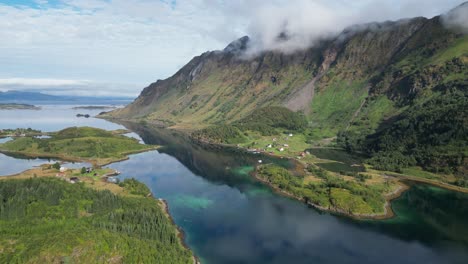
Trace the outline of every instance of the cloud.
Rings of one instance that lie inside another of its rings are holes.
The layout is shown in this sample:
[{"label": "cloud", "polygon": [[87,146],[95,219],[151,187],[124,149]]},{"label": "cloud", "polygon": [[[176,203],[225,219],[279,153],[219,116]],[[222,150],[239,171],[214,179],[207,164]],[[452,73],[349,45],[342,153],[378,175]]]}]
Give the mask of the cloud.
[{"label": "cloud", "polygon": [[[239,0],[226,3],[214,0],[206,0],[205,2],[215,6],[227,14],[224,18],[234,24],[242,20],[246,25],[246,34],[250,36],[252,41],[250,52],[255,53],[266,50],[278,50],[286,53],[307,48],[324,38],[335,35],[352,25],[408,18],[419,16],[432,17],[444,13],[464,0],[449,0],[445,1],[433,0],[419,0],[395,1],[385,0],[327,1],[323,0],[265,1],[255,0],[245,1]],[[230,28],[227,22],[219,24],[226,30]],[[459,20],[468,17],[463,13],[457,16]],[[223,35],[229,35],[225,31]]]},{"label": "cloud", "polygon": [[452,28],[459,30],[460,30],[465,33],[468,33],[468,2],[465,2],[465,3],[453,9],[444,15],[442,17],[443,21],[447,27]]},{"label": "cloud", "polygon": [[15,85],[35,86],[39,86],[39,87],[43,86],[50,87],[56,86],[73,85],[81,85],[87,82],[83,81],[72,80],[50,79],[37,79],[15,78],[8,78],[6,79],[0,79],[0,87],[4,86]]},{"label": "cloud", "polygon": [[[464,1],[461,0],[396,0],[360,0],[352,1],[336,0],[332,1],[318,0],[229,0],[180,0],[176,1],[124,0],[30,0],[30,4],[0,4],[0,65],[4,65],[0,74],[0,78],[54,79],[69,80],[88,80],[92,83],[107,84],[104,88],[117,93],[117,84],[132,83],[120,87],[127,94],[131,88],[136,95],[143,87],[155,80],[167,78],[188,62],[191,58],[208,50],[222,49],[233,40],[248,34],[253,42],[252,51],[277,50],[289,52],[313,45],[319,39],[339,32],[348,25],[377,21],[393,20],[406,17],[423,16],[431,17],[445,12]],[[463,21],[463,13],[451,21]]]}]

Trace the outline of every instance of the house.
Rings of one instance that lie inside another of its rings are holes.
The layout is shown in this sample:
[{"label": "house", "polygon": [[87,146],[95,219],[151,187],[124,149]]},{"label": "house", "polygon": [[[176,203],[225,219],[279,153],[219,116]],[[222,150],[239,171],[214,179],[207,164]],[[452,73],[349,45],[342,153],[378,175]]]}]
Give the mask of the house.
[{"label": "house", "polygon": [[264,162],[262,160],[258,160],[258,163],[262,164],[260,163]]},{"label": "house", "polygon": [[292,137],[294,135],[291,133],[290,132],[289,137]]},{"label": "house", "polygon": [[270,145],[267,145],[267,148],[272,148],[272,144],[268,144]]},{"label": "house", "polygon": [[284,151],[284,148],[280,148],[279,151],[282,152]]},{"label": "house", "polygon": [[289,145],[287,144],[282,145],[285,147],[289,147]]},{"label": "house", "polygon": [[67,168],[62,166],[62,168],[61,166],[59,170],[62,174],[63,173],[67,171]]}]

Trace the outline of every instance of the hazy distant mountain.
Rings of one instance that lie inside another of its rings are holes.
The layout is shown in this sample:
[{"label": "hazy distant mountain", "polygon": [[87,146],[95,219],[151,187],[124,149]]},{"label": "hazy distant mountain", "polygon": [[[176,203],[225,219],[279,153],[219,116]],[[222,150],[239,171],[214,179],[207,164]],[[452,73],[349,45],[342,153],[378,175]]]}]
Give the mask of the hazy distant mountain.
[{"label": "hazy distant mountain", "polygon": [[5,92],[0,92],[0,102],[5,103],[24,103],[45,104],[50,103],[69,104],[127,104],[131,102],[133,98],[123,97],[97,97],[75,96],[61,96],[44,94],[39,92],[21,91],[9,91]]}]

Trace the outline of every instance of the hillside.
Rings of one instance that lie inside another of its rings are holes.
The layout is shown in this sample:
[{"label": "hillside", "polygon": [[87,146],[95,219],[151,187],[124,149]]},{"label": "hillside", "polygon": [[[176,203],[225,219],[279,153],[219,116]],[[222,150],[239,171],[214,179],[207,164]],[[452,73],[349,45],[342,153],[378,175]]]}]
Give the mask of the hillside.
[{"label": "hillside", "polygon": [[[146,196],[149,190],[142,184],[133,180],[125,180],[121,187],[116,186],[98,190],[94,184],[80,183],[72,184],[60,179],[51,177],[22,179],[0,179],[0,224],[0,263],[192,263],[191,253],[179,242],[176,228],[156,199]],[[142,186],[146,190],[146,194],[133,194],[129,184]],[[116,194],[108,189],[119,190],[120,194]]]},{"label": "hillside", "polygon": [[232,122],[246,116],[256,108],[274,105],[284,106],[294,111],[303,111],[324,136],[333,136],[339,130],[347,127],[352,120],[369,118],[369,127],[375,128],[378,122],[419,98],[425,96],[437,86],[454,83],[466,76],[466,65],[468,53],[467,37],[443,26],[440,17],[430,19],[420,18],[362,26],[348,29],[334,39],[323,41],[320,45],[292,54],[284,54],[272,51],[247,59],[242,56],[250,39],[246,36],[232,43],[222,51],[207,52],[194,58],[174,75],[166,80],[159,80],[144,89],[139,97],[127,107],[108,113],[109,117],[128,119],[143,119],[172,126],[196,128],[218,123]]},{"label": "hillside", "polygon": [[[324,40],[319,44],[308,49],[289,54],[273,51],[264,52],[255,56],[247,56],[250,38],[244,37],[228,45],[224,50],[208,52],[194,58],[174,75],[166,80],[159,80],[144,89],[139,97],[127,107],[106,113],[101,117],[155,123],[174,128],[195,131],[192,135],[195,139],[217,143],[240,144],[245,147],[261,149],[273,142],[268,136],[294,132],[296,136],[288,154],[293,157],[311,146],[331,145],[367,156],[368,162],[376,168],[401,172],[403,168],[418,166],[436,173],[455,174],[463,187],[468,181],[464,176],[468,167],[467,148],[467,135],[468,37],[460,28],[448,27],[444,24],[444,15],[429,19],[420,17],[392,22],[374,23],[350,27],[334,38]],[[293,117],[287,120],[299,120],[305,117],[305,125],[284,127],[284,116]],[[401,139],[401,143],[388,145]],[[283,125],[271,124],[278,121]],[[457,8],[467,8],[465,4]]]}]

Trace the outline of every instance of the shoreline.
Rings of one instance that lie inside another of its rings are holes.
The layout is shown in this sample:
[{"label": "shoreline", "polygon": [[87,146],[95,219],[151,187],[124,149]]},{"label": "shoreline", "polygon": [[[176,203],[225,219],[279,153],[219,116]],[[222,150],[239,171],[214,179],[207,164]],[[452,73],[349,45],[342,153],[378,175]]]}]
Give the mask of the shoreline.
[{"label": "shoreline", "polygon": [[385,194],[384,197],[386,201],[384,204],[384,212],[377,214],[352,214],[343,210],[329,207],[329,208],[318,205],[311,202],[305,202],[305,200],[281,189],[274,185],[270,182],[258,176],[256,172],[253,172],[253,178],[264,184],[270,188],[275,192],[279,194],[299,201],[318,210],[336,215],[340,215],[357,220],[382,220],[394,218],[395,214],[391,206],[391,202],[396,199],[400,197],[403,193],[410,189],[410,186],[398,181],[399,187],[395,190],[390,193]]},{"label": "shoreline", "polygon": [[[0,153],[7,155],[13,155],[22,156],[27,158],[42,159],[55,159],[59,161],[66,162],[76,162],[89,163],[96,167],[101,167],[109,165],[115,163],[123,161],[128,160],[130,155],[142,153],[157,150],[162,146],[155,146],[150,148],[142,150],[135,151],[122,153],[122,155],[126,155],[123,157],[114,159],[110,158],[111,160],[107,161],[96,159],[92,159],[69,156],[57,154],[37,153],[30,153],[18,151],[10,151],[0,150]],[[146,145],[149,146],[151,145]]]},{"label": "shoreline", "polygon": [[177,225],[174,220],[169,210],[169,205],[165,199],[159,198],[154,198],[157,199],[160,203],[162,208],[167,216],[176,228],[177,230],[177,236],[181,245],[192,253],[193,261],[194,264],[201,264],[200,260],[199,259],[185,242],[185,233],[180,226]]},{"label": "shoreline", "polygon": [[[190,252],[193,260],[193,264],[201,264],[199,259],[185,242],[185,234],[183,230],[176,224],[172,216],[169,211],[169,206],[166,200],[159,198],[155,198],[153,194],[151,192],[145,197],[153,200],[158,203],[158,204],[170,221],[175,229],[177,238],[181,246]],[[0,175],[0,181],[15,180],[25,180],[36,177],[45,178],[57,178],[57,176],[49,175],[36,175],[37,170],[41,170],[40,169],[47,164],[42,164],[42,165],[31,168],[18,173],[13,174],[9,175]],[[125,196],[124,194],[115,191],[115,189],[109,188],[104,187],[104,189],[109,191],[116,195],[120,195]],[[102,175],[101,180],[111,174],[117,173],[117,170],[108,168],[110,170],[112,170],[112,172]],[[89,188],[96,189],[91,186],[86,185]],[[90,182],[83,181],[87,184]]]},{"label": "shoreline", "polygon": [[[400,187],[390,193],[384,194],[384,198],[386,201],[384,205],[384,212],[380,214],[362,215],[364,214],[351,214],[342,210],[331,208],[326,208],[315,204],[309,203],[307,204],[316,209],[341,215],[355,219],[361,220],[368,219],[379,220],[388,219],[394,217],[395,213],[393,212],[391,202],[399,197],[411,187],[404,183],[406,181],[418,184],[427,184],[447,190],[464,193],[468,193],[468,188],[463,188],[445,183],[411,176],[386,173],[382,172],[382,176],[392,177],[395,178]],[[169,127],[159,126],[159,127],[171,130],[175,130],[183,133],[187,135],[193,143],[203,146],[214,148],[227,148],[239,150],[249,153],[248,149],[232,144],[216,143],[201,139],[197,139],[190,136],[189,130],[183,130]],[[260,181],[281,194],[295,199],[303,202],[303,199],[280,190],[276,190],[277,188],[268,182],[254,175],[253,176],[255,179]],[[294,161],[295,163],[303,165],[300,160],[298,160],[292,157],[288,157],[276,154],[271,154],[267,152],[260,152],[260,154],[275,158],[286,159]],[[118,118],[107,116],[97,116],[95,117],[110,121],[122,121],[136,123],[135,120]],[[147,123],[156,126],[157,124],[149,122]]]}]

